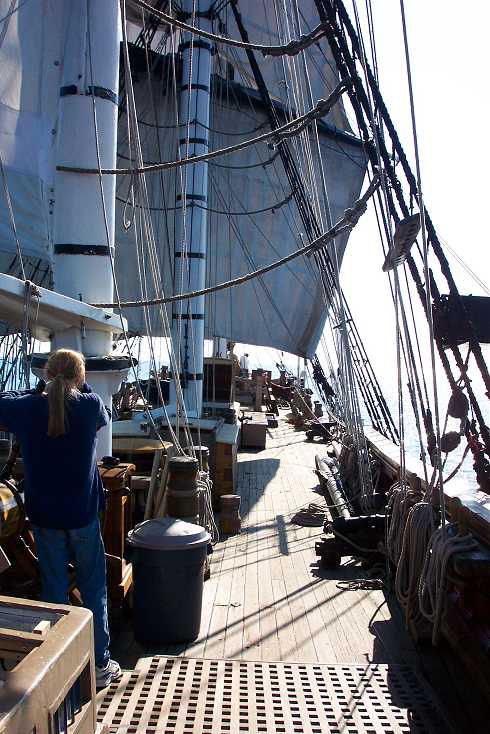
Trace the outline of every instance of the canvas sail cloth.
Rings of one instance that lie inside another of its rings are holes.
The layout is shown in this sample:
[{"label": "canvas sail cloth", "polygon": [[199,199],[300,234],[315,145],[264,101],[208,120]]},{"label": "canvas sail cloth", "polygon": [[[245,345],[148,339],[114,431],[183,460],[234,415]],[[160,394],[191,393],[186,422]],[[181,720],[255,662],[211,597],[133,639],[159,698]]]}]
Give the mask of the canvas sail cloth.
[{"label": "canvas sail cloth", "polygon": [[[32,0],[19,8],[14,0],[0,0],[0,31],[0,148],[28,278],[48,284],[52,254],[53,187],[59,91],[67,23],[73,21],[74,4],[56,0]],[[301,225],[294,201],[283,202],[292,194],[278,157],[271,163],[274,152],[265,145],[249,148],[234,156],[215,160],[209,167],[209,228],[207,270],[208,286],[250,272],[302,246]],[[305,258],[243,286],[211,296],[207,302],[207,336],[222,336],[241,342],[277,347],[303,356],[312,354],[324,325],[326,308],[315,267]],[[117,224],[116,241],[116,269],[122,301],[161,295],[161,283],[167,295],[173,292],[172,274],[175,226],[179,212],[180,173],[146,175],[157,248],[157,271],[141,238],[139,255],[135,245],[134,227],[126,230],[122,222],[129,177],[118,180]],[[245,54],[222,47],[214,60],[215,77],[209,149],[222,147],[257,134],[256,128],[268,122],[254,91],[254,83]],[[145,72],[135,82],[144,159],[148,161],[171,160],[177,157],[176,111],[170,74],[153,76],[150,92]],[[325,132],[320,138],[333,222],[358,196],[364,172],[364,160],[359,146]],[[310,106],[307,100],[297,100],[297,91],[284,82],[292,79],[289,60],[258,58],[273,97],[285,105],[284,120],[299,103],[299,113]],[[269,4],[249,1],[239,5],[252,39],[274,44],[298,35],[295,27],[273,31],[270,19],[264,16]],[[21,275],[4,196],[0,191],[0,270]],[[310,62],[313,100],[326,96],[337,81],[326,60],[315,47],[308,51]],[[125,116],[120,119],[119,166],[129,165]],[[132,331],[147,333],[143,308],[126,312]],[[341,129],[348,129],[342,105],[337,105],[326,121]],[[158,309],[148,310],[149,328],[154,335],[163,333]],[[301,3],[301,13],[313,28],[318,21],[311,2]],[[240,37],[229,11],[226,18],[232,36]],[[314,186],[305,173],[306,192],[315,197]],[[335,244],[340,258],[346,243],[345,237]],[[218,80],[234,75],[233,85]],[[266,208],[265,213],[244,214]],[[155,109],[160,127],[155,128]]]},{"label": "canvas sail cloth", "polygon": [[[308,242],[278,153],[263,143],[229,156],[215,159],[209,163],[207,279],[208,287],[248,273],[287,255]],[[238,342],[271,347],[308,357],[313,355],[325,323],[328,309],[313,259],[302,257],[271,273],[232,289],[209,295],[206,304],[206,337],[220,336]],[[152,221],[158,247],[159,278],[155,278],[147,250],[136,251],[134,229],[121,227],[124,210],[128,218],[131,211],[126,205],[129,177],[121,177],[118,183],[117,273],[122,301],[173,294],[173,252],[177,218],[182,216],[178,195],[181,190],[180,173],[171,172],[146,174]],[[270,128],[245,54],[223,46],[214,58],[210,131],[210,150],[222,148],[254,137]],[[327,184],[331,221],[335,223],[359,196],[365,170],[365,157],[356,138],[334,133],[349,130],[343,106],[338,103],[320,127],[321,156]],[[153,73],[150,84],[144,67],[136,71],[135,94],[143,156],[146,163],[177,158],[176,107],[169,68],[163,67]],[[311,107],[305,91],[310,83],[314,102],[327,96],[339,81],[330,68],[331,59],[320,55],[315,45],[308,54],[308,68],[312,73],[307,81],[299,61],[291,72],[283,66],[283,60],[257,58],[283,122]],[[239,3],[251,40],[275,45],[285,40],[266,21],[267,3],[243,2]],[[313,173],[307,169],[300,150],[294,142],[290,144],[308,195],[326,219],[323,195],[317,190],[320,180],[318,162],[313,158]],[[124,115],[119,128],[119,166],[128,165],[127,124]],[[147,330],[142,309],[124,310],[132,329],[143,334]],[[302,14],[309,19],[308,27],[314,28],[318,21],[311,2],[301,3]],[[156,309],[148,309],[152,334],[161,333],[161,319]],[[295,73],[304,98],[298,99],[295,89],[283,83]],[[346,235],[336,240],[337,257],[341,261],[347,241]],[[231,14],[227,14],[231,35],[240,38]],[[298,37],[294,27],[290,35]]]},{"label": "canvas sail cloth", "polygon": [[[22,250],[27,277],[48,285],[50,276],[54,158],[56,142],[56,128],[67,4],[60,0],[38,0],[27,3],[16,10],[18,3],[13,0],[0,0],[0,18],[5,18],[0,26],[0,151],[11,197],[17,231]],[[9,218],[3,187],[0,182],[0,270],[18,276],[20,272],[15,240]]]}]

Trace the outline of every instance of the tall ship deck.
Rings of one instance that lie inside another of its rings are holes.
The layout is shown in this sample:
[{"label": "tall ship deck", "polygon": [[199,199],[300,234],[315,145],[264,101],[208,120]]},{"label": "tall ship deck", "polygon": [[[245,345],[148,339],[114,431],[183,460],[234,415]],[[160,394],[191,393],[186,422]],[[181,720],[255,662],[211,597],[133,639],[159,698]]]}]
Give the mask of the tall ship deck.
[{"label": "tall ship deck", "polygon": [[[318,729],[303,707],[301,723],[287,731],[350,732],[352,721],[357,721],[355,731],[390,732],[426,731],[485,732],[487,703],[469,684],[469,677],[448,645],[434,650],[429,643],[418,647],[407,632],[404,616],[388,580],[365,571],[359,559],[346,558],[339,569],[323,570],[315,553],[315,541],[320,539],[324,528],[295,525],[291,520],[301,509],[310,508],[312,521],[323,511],[328,517],[328,504],[315,471],[315,456],[325,452],[326,446],[305,441],[305,433],[288,424],[283,410],[278,427],[269,429],[266,449],[239,451],[237,491],[241,498],[242,532],[219,540],[211,557],[211,575],[204,588],[201,630],[195,642],[182,645],[144,646],[135,641],[131,626],[126,620],[115,640],[115,651],[126,671],[120,686],[99,695],[99,721],[119,720],[115,714],[119,709],[121,726],[134,720],[134,706],[150,669],[150,680],[175,658],[212,661],[222,666],[225,661],[271,664],[278,662],[305,665],[309,671],[325,668],[335,676],[328,708],[314,706]],[[145,701],[136,732],[167,731],[162,722],[167,720],[169,699]],[[380,686],[373,689],[379,717],[362,719],[366,709],[363,695],[374,679]],[[230,731],[262,731],[256,720],[242,728],[234,717]],[[128,693],[126,684],[135,678],[133,670],[143,673],[141,685]],[[286,710],[290,689],[282,678],[280,707]],[[226,716],[226,708],[216,707],[212,731],[218,731],[220,716]],[[443,718],[425,719],[426,707],[440,710]],[[185,695],[177,716],[185,717],[190,699]],[[273,719],[273,700],[268,700],[267,726]],[[247,708],[257,689],[255,680],[247,694]],[[278,722],[263,731],[283,731]],[[120,701],[129,696],[127,713]],[[200,726],[194,715],[187,719]],[[399,706],[399,719],[393,718]]]},{"label": "tall ship deck", "polygon": [[[478,196],[486,187],[469,186],[484,169],[480,155],[457,155],[454,135],[443,147],[440,134],[457,108],[449,66],[436,66],[443,54],[465,59],[463,87],[473,113],[485,83],[484,64],[475,62],[476,6],[465,20],[472,33],[461,33],[457,9],[415,11],[417,3],[333,0],[0,0],[0,734],[487,734],[490,702],[490,371],[484,346],[490,344],[490,291],[480,266],[488,261],[483,246],[473,267],[463,259],[481,239]],[[444,197],[426,172],[443,150],[436,181],[450,184]],[[451,79],[446,114],[435,93],[445,77]],[[453,248],[439,236],[435,221],[449,231]],[[455,38],[444,31],[452,17]]]}]

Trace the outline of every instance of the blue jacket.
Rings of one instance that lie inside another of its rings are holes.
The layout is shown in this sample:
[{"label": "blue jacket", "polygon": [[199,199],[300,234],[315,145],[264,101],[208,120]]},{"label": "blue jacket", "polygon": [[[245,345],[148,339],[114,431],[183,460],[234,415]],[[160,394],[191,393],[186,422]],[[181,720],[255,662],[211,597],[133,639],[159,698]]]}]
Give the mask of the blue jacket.
[{"label": "blue jacket", "polygon": [[0,423],[10,432],[15,434],[20,445],[24,466],[26,511],[31,522],[39,527],[69,529],[84,527],[92,522],[103,505],[103,488],[96,460],[97,431],[110,422],[110,416],[100,397],[84,385],[83,391],[67,401],[67,433],[56,438],[47,436],[48,422],[48,403],[47,394],[34,390],[20,392],[14,391],[0,394]]}]

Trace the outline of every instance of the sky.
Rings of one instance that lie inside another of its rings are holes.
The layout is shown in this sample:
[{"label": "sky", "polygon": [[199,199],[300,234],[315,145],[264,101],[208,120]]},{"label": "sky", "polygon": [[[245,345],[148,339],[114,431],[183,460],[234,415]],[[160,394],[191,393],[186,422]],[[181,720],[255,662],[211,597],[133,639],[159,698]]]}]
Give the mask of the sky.
[{"label": "sky", "polygon": [[[423,191],[426,206],[442,239],[454,249],[488,286],[490,282],[489,233],[484,223],[484,213],[488,206],[488,174],[490,166],[490,152],[483,138],[490,110],[486,88],[489,6],[483,2],[470,3],[475,20],[461,14],[461,3],[453,0],[442,3],[419,0],[405,0]],[[380,272],[383,260],[373,216],[369,212],[352,233],[342,270],[343,282],[352,311],[374,359],[378,340],[375,320],[377,316],[385,322],[389,305],[386,275]],[[413,165],[413,146],[399,0],[373,0],[380,87],[403,145]],[[446,253],[461,292],[484,295],[482,291],[450,255]],[[368,283],[370,309],[365,309],[365,294]]]}]

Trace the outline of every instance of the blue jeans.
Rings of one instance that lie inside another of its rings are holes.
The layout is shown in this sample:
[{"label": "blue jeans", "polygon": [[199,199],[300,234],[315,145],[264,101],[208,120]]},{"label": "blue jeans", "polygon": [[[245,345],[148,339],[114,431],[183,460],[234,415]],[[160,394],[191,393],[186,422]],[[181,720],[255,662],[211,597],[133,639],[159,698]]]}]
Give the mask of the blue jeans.
[{"label": "blue jeans", "polygon": [[108,621],[105,554],[98,517],[89,525],[82,528],[68,530],[33,527],[41,574],[43,600],[52,603],[69,603],[68,592],[69,581],[68,566],[70,561],[74,564],[76,572],[76,581],[85,607],[93,612],[95,654],[95,664],[100,667],[105,666],[109,660],[109,630]]}]

